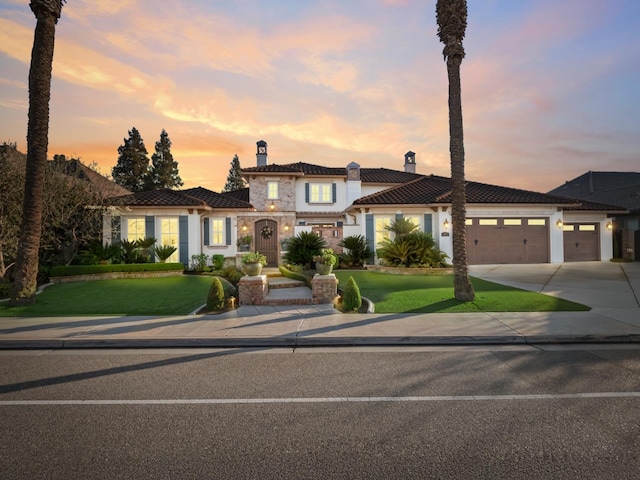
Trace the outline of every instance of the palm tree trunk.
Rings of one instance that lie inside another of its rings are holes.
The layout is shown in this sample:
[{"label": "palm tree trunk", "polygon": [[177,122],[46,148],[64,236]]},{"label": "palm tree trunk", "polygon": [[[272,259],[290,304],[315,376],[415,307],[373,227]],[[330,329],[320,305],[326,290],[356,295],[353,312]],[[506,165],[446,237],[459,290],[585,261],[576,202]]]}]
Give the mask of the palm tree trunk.
[{"label": "palm tree trunk", "polygon": [[464,165],[465,161],[463,135],[463,125],[461,101],[460,66],[463,58],[459,55],[450,55],[447,59],[447,66],[449,85],[449,114],[452,196],[452,231],[453,251],[454,295],[457,300],[463,302],[474,301],[475,293],[468,275],[468,269],[466,245],[466,201]]},{"label": "palm tree trunk", "polygon": [[34,303],[37,284],[40,240],[42,224],[44,178],[47,158],[49,118],[49,107],[56,22],[57,18],[52,14],[36,14],[37,18],[29,75],[29,102],[27,144],[27,156],[23,216],[15,270],[15,283],[10,305],[22,305]]}]

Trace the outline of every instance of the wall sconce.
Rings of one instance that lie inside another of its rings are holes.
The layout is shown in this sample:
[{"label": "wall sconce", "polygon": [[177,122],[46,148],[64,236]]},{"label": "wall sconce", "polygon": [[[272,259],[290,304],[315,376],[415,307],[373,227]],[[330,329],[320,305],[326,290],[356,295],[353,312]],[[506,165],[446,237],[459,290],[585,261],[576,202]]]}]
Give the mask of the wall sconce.
[{"label": "wall sconce", "polygon": [[448,219],[445,219],[444,224],[443,222],[443,227],[445,231],[447,231],[449,227],[449,223]]},{"label": "wall sconce", "polygon": [[563,221],[559,219],[558,221],[557,219],[556,225],[558,228],[562,228],[563,226]]},{"label": "wall sconce", "polygon": [[246,224],[243,224],[242,227],[241,226],[243,232],[246,232],[248,228]]},{"label": "wall sconce", "polygon": [[606,226],[607,230],[611,231],[613,230],[613,226],[612,222],[607,222]]},{"label": "wall sconce", "polygon": [[273,211],[277,208],[276,207],[273,202],[273,200],[269,206],[269,210],[272,211]]},{"label": "wall sconce", "polygon": [[284,231],[287,232],[288,232],[290,227],[289,227],[288,223],[285,223],[284,226]]}]

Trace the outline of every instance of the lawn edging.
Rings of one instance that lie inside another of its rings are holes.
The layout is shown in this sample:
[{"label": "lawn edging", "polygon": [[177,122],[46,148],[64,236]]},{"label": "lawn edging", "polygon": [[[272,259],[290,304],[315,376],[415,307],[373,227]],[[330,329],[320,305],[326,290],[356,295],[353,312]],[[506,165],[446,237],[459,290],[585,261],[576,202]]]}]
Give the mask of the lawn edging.
[{"label": "lawn edging", "polygon": [[380,273],[384,273],[396,275],[445,275],[453,273],[453,268],[431,268],[409,267],[395,267],[375,265],[366,265],[365,269],[369,271]]}]

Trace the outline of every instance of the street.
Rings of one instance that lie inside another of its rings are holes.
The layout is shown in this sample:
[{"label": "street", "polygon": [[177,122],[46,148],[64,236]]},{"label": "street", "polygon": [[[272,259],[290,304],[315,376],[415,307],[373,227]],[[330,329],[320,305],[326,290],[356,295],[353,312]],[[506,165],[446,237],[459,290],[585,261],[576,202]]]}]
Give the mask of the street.
[{"label": "street", "polygon": [[87,350],[0,351],[0,479],[395,479],[403,478],[616,479],[640,477],[640,348],[632,345],[579,345],[559,347],[547,346],[262,349]]}]

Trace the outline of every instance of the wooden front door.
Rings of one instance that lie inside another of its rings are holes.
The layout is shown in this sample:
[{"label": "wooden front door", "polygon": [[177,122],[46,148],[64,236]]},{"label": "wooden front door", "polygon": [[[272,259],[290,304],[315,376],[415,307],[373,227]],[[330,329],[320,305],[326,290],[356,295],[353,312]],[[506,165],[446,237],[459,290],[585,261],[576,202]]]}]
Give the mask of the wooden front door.
[{"label": "wooden front door", "polygon": [[277,267],[279,263],[278,260],[278,224],[274,220],[258,220],[254,226],[256,251],[257,251],[263,254],[267,257],[267,267]]}]

